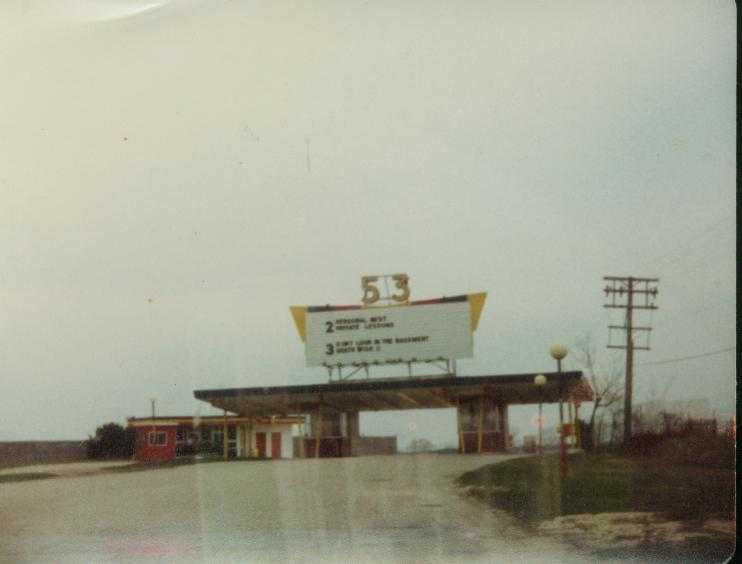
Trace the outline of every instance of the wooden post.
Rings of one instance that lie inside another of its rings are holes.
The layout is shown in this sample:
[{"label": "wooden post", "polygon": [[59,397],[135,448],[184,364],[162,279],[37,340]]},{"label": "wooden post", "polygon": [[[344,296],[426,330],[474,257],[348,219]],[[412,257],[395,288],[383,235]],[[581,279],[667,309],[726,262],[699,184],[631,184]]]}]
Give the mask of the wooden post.
[{"label": "wooden post", "polygon": [[225,408],[223,415],[223,459],[226,460],[228,459],[228,427],[227,412]]},{"label": "wooden post", "polygon": [[483,434],[484,412],[484,396],[480,396],[479,405],[478,436],[477,434],[478,446],[478,454],[482,453]]},{"label": "wooden post", "polygon": [[632,277],[628,277],[628,285],[625,328],[626,334],[626,368],[624,402],[624,430],[623,443],[625,447],[631,443],[632,425],[632,404],[633,382],[633,354],[634,348],[632,331],[633,331],[632,315],[633,311],[633,305],[634,281]]}]

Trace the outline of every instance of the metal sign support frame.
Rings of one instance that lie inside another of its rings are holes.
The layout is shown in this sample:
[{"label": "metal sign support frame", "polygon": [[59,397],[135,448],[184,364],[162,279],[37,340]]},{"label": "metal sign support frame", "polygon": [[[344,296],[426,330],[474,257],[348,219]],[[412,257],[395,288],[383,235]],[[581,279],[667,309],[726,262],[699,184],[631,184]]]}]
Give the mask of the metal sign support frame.
[{"label": "metal sign support frame", "polygon": [[[434,366],[443,372],[442,376],[457,376],[456,365],[456,359],[441,359],[420,361],[416,360],[406,361],[401,360],[397,361],[378,362],[370,363],[355,363],[348,365],[338,363],[334,365],[326,364],[325,367],[328,370],[329,382],[340,382],[349,380],[363,369],[366,379],[371,379],[371,369],[374,367],[407,364],[407,376],[393,376],[390,378],[414,378],[413,369],[413,365],[430,365]],[[350,372],[343,374],[343,368],[351,368]]]}]

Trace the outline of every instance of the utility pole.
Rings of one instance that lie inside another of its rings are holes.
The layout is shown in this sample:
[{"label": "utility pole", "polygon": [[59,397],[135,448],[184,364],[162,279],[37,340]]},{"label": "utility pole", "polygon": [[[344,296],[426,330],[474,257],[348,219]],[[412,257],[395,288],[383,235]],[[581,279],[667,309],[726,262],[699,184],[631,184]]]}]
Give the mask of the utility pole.
[{"label": "utility pole", "polygon": [[[624,411],[624,429],[623,442],[626,447],[631,439],[632,425],[633,362],[634,350],[650,350],[649,346],[636,346],[633,336],[635,332],[649,332],[653,329],[648,326],[636,326],[633,322],[633,311],[638,309],[651,310],[657,309],[653,302],[658,293],[657,284],[660,280],[656,278],[648,278],[605,276],[606,285],[604,289],[606,299],[610,296],[611,302],[603,305],[607,308],[620,308],[626,310],[624,325],[609,325],[609,342],[607,348],[626,349],[626,365]],[[610,338],[612,330],[625,331],[626,340],[624,345],[613,345]],[[635,300],[635,296],[643,296],[644,300]]]}]

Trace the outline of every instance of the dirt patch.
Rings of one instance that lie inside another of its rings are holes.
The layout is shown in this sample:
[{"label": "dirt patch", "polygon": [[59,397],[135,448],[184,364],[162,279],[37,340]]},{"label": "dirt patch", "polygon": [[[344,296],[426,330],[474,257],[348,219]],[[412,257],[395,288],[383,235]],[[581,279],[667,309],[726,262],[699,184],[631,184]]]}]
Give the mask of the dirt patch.
[{"label": "dirt patch", "polygon": [[695,523],[664,518],[661,513],[643,512],[618,512],[611,513],[568,515],[554,518],[540,523],[537,528],[539,533],[560,538],[601,557],[612,557],[629,558],[635,556],[663,560],[723,561],[733,553],[735,544],[735,521],[715,520]]}]

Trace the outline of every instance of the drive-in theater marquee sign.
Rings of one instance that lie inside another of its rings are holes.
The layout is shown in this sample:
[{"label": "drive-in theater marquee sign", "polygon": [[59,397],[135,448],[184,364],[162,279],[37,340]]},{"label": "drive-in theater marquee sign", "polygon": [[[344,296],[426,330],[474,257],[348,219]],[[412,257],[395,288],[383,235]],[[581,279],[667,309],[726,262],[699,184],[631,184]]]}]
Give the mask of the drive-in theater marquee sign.
[{"label": "drive-in theater marquee sign", "polygon": [[[306,366],[349,366],[428,361],[473,357],[473,332],[476,328],[486,295],[485,293],[469,294],[422,301],[409,301],[408,276],[399,274],[394,275],[366,277],[362,279],[363,305],[339,306],[293,306],[291,310],[300,335],[305,344]],[[378,287],[378,278],[390,278],[394,288],[383,296]]]}]

